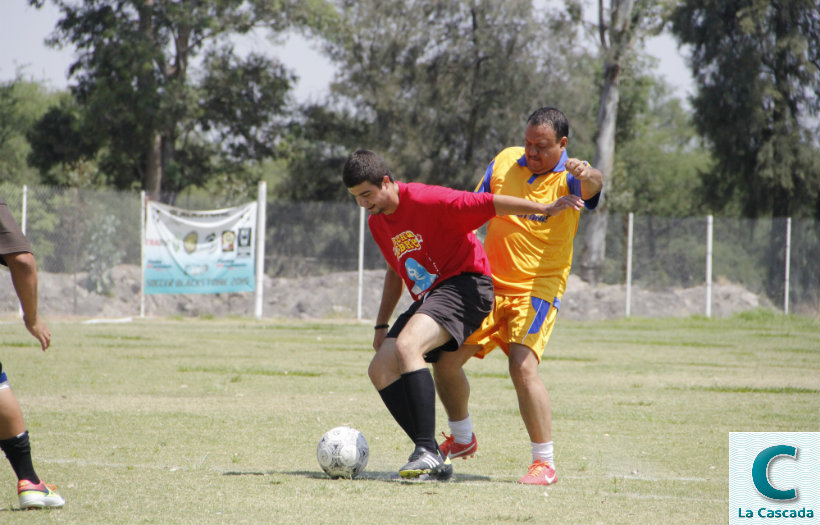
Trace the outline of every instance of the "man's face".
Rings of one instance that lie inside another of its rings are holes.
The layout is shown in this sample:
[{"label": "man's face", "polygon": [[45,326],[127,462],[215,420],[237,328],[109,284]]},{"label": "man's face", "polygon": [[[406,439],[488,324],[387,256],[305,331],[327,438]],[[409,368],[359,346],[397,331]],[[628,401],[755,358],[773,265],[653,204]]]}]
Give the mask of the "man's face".
[{"label": "man's face", "polygon": [[566,136],[559,141],[556,140],[556,134],[553,128],[548,125],[541,125],[539,126],[528,126],[525,133],[525,153],[528,168],[535,174],[542,174],[547,172],[557,165],[566,146],[567,142]]},{"label": "man's face", "polygon": [[366,209],[370,214],[375,215],[385,212],[392,213],[392,203],[389,193],[389,179],[385,178],[380,186],[367,182],[363,182],[353,187],[348,188],[348,192],[356,199],[357,204],[361,207]]}]

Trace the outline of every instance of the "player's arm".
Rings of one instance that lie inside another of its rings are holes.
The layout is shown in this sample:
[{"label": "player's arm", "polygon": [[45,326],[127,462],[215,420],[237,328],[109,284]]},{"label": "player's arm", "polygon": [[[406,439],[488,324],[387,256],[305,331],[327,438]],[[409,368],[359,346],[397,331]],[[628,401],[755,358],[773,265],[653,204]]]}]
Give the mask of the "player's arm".
[{"label": "player's arm", "polygon": [[580,210],[583,205],[583,201],[580,197],[573,195],[566,195],[551,203],[546,204],[508,195],[498,194],[494,194],[494,201],[495,210],[497,215],[518,215],[531,214],[553,216],[558,214],[567,209],[572,208]]},{"label": "player's arm", "polygon": [[[400,276],[389,264],[384,278],[383,291],[375,325],[380,326],[389,324],[390,318],[403,292],[403,282]],[[374,349],[378,350],[387,335],[388,328],[380,328],[375,330],[373,344]]]},{"label": "player's arm", "polygon": [[601,171],[591,166],[588,162],[582,161],[576,158],[571,158],[566,161],[565,166],[569,173],[574,177],[580,181],[581,187],[581,195],[584,200],[588,200],[592,198],[601,191],[603,184],[603,176]]},{"label": "player's arm", "polygon": [[21,305],[23,312],[23,317],[26,328],[40,342],[43,352],[49,347],[51,335],[44,321],[38,316],[37,287],[37,270],[34,255],[26,251],[4,255],[4,259],[10,270],[12,282]]}]

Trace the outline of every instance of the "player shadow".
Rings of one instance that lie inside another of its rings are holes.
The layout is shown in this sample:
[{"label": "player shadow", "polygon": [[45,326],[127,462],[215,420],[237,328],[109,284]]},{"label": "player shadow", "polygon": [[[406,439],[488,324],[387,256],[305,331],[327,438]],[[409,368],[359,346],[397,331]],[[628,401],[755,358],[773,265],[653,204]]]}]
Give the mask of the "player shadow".
[{"label": "player shadow", "polygon": [[222,472],[222,476],[263,476],[276,474],[278,472],[271,470],[265,471],[228,471]]},{"label": "player shadow", "polygon": [[[0,512],[32,512],[32,510],[27,508],[15,507],[0,507]],[[38,514],[44,512],[61,511],[61,508],[37,508],[34,512]]]},{"label": "player shadow", "polygon": [[[380,471],[366,470],[352,480],[348,480],[344,478],[339,478],[339,481],[378,481],[405,484],[423,484],[436,483],[435,481],[410,479],[400,477],[396,471]],[[488,482],[493,480],[488,476],[460,473],[455,473],[447,483],[486,481]],[[318,471],[308,471],[301,470],[297,471],[278,472],[281,474],[299,476],[307,478],[326,480],[331,479],[324,472]]]}]

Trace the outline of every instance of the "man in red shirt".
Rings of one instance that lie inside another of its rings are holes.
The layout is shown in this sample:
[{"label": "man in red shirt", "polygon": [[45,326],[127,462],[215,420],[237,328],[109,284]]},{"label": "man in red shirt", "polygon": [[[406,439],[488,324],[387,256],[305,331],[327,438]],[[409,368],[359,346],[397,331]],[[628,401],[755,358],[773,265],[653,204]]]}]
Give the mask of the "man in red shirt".
[{"label": "man in red shirt", "polygon": [[[435,362],[441,351],[455,351],[479,325],[492,308],[494,295],[489,263],[483,247],[472,232],[496,215],[523,214],[553,215],[570,208],[579,209],[583,201],[566,199],[546,205],[516,197],[489,193],[472,193],[416,183],[395,182],[384,160],[372,151],[358,150],[349,156],[343,169],[343,182],[359,206],[368,210],[370,231],[388,263],[381,302],[377,316],[373,344],[376,351],[368,370],[369,376],[391,414],[414,443],[415,448],[408,461],[398,472],[401,477],[447,481],[452,475],[451,461],[442,454],[435,440],[435,386],[426,362]],[[415,301],[391,326],[388,322],[402,293],[402,281]]]}]

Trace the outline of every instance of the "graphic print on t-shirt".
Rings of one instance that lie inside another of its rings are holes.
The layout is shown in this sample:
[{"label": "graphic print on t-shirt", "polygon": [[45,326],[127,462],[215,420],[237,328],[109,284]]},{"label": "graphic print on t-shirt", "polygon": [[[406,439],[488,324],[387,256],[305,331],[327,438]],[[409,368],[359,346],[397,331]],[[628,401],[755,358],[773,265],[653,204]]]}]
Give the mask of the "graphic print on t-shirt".
[{"label": "graphic print on t-shirt", "polygon": [[415,283],[411,291],[413,294],[418,295],[431,287],[438,277],[436,274],[430,274],[422,265],[412,258],[408,258],[405,263],[405,267],[408,277]]},{"label": "graphic print on t-shirt", "polygon": [[422,237],[408,230],[397,235],[392,238],[393,251],[397,260],[400,260],[403,255],[409,252],[416,251],[421,249]]}]

